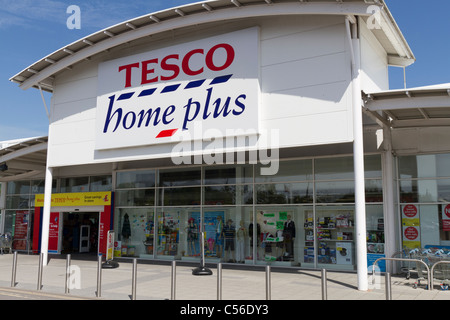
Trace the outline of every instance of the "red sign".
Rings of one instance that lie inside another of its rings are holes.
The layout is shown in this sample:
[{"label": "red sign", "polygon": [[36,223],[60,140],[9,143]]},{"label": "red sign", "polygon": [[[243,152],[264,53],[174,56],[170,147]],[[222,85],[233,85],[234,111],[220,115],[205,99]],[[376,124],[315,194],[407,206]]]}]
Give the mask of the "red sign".
[{"label": "red sign", "polygon": [[417,239],[418,237],[418,232],[417,228],[413,227],[409,227],[404,230],[404,234],[405,238],[412,241]]},{"label": "red sign", "polygon": [[448,204],[444,209],[444,215],[448,218],[450,219],[450,204]]},{"label": "red sign", "polygon": [[[125,70],[125,88],[131,87],[132,71],[135,68],[141,70],[141,85],[163,81],[173,80],[179,76],[181,71],[188,76],[196,76],[204,72],[204,66],[212,71],[221,71],[226,69],[233,63],[235,56],[235,50],[230,44],[222,43],[214,46],[205,54],[204,49],[195,49],[187,53],[184,57],[180,57],[179,54],[171,54],[159,60],[159,58],[155,58],[148,60],[135,62],[130,64],[119,66],[118,72]],[[226,61],[221,65],[217,66],[215,63],[213,58],[215,53],[218,49],[225,50],[226,54]],[[201,67],[197,66],[196,70],[191,70],[190,61],[193,55],[199,55],[204,56],[204,63]],[[158,67],[163,71],[168,71],[170,75],[158,75],[157,71]],[[180,66],[179,61],[181,61],[181,69]]]},{"label": "red sign", "polygon": [[48,246],[48,251],[50,252],[54,252],[54,253],[58,252],[59,232],[59,226],[60,222],[59,220],[60,216],[60,212],[53,212],[51,213],[50,214],[49,233]]},{"label": "red sign", "polygon": [[26,250],[26,245],[28,229],[28,218],[29,212],[27,211],[16,211],[15,221],[14,238],[14,249],[19,250]]},{"label": "red sign", "polygon": [[412,218],[416,216],[418,212],[417,207],[414,205],[407,205],[403,208],[403,212],[406,217]]}]

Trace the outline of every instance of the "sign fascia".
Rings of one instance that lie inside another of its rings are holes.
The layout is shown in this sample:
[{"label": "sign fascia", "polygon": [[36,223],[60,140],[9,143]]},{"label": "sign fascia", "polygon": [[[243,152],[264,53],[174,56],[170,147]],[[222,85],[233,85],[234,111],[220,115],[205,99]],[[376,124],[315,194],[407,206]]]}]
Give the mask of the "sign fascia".
[{"label": "sign fascia", "polygon": [[[98,192],[76,193],[66,193],[52,194],[51,201],[52,206],[62,206],[60,207],[69,206],[100,206],[111,205],[111,191],[105,192]],[[44,194],[37,194],[35,197],[35,207],[44,207]]]},{"label": "sign fascia", "polygon": [[[97,150],[160,144],[186,140],[186,132],[191,133],[190,140],[201,139],[205,136],[211,136],[211,131],[218,137],[236,136],[245,131],[258,133],[259,127],[258,115],[260,90],[259,77],[259,28],[256,27],[235,32],[172,46],[105,62],[99,64],[95,146]],[[192,137],[194,124],[201,122],[201,137]]]}]

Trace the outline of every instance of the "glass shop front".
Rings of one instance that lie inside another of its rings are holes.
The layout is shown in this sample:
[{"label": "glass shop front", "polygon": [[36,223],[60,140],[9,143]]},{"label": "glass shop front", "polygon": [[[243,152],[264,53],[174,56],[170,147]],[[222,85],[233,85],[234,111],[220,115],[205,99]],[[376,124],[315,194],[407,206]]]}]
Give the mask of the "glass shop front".
[{"label": "glass shop front", "polygon": [[[202,241],[204,243],[205,261],[246,264],[265,264],[351,270],[355,270],[354,214],[355,206],[353,161],[351,157],[314,158],[280,161],[278,174],[274,175],[260,175],[261,165],[231,165],[116,171],[114,228],[116,235],[115,256],[188,261],[200,261]],[[384,255],[384,230],[381,155],[376,154],[365,156],[368,245],[368,255]]]}]

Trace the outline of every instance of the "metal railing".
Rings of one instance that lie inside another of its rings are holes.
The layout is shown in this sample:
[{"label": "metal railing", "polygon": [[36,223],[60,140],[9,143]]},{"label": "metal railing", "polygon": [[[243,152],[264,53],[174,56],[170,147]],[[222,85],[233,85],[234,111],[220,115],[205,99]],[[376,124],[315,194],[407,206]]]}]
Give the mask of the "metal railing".
[{"label": "metal railing", "polygon": [[[425,262],[419,259],[396,258],[379,258],[374,262],[373,267],[372,273],[373,277],[373,281],[375,281],[375,272],[376,268],[375,267],[378,263],[378,262],[382,260],[389,261],[398,261],[415,262],[420,263],[424,265],[426,270],[427,270],[427,280],[428,290],[431,290],[432,275],[428,266]],[[390,285],[390,276],[389,278],[389,283],[385,285]]]},{"label": "metal railing", "polygon": [[435,263],[434,263],[431,269],[431,276],[432,274],[430,285],[430,290],[432,290],[434,285],[434,270],[437,265],[444,264],[450,264],[450,261],[439,261]]},{"label": "metal railing", "polygon": [[[64,293],[69,295],[74,276],[71,264],[71,256],[69,253],[66,257],[65,270],[65,278]],[[131,287],[131,300],[136,300],[137,296],[137,287],[138,273],[137,271],[138,259],[134,258],[132,262]],[[272,269],[270,265],[265,266],[265,290],[266,300],[272,300]],[[102,294],[102,255],[98,255],[97,274],[97,288],[95,292],[95,297],[100,298]],[[217,263],[217,300],[222,300],[223,284],[222,286],[223,268],[222,263]],[[43,287],[44,254],[39,254],[39,261],[37,279],[37,291],[41,291]],[[176,270],[177,262],[172,260],[171,267],[171,300],[176,300]],[[321,284],[322,300],[328,300],[327,287],[327,272],[324,268],[321,272]],[[11,279],[11,287],[15,287],[17,284],[16,280],[18,260],[16,251],[13,256],[12,272]]]}]

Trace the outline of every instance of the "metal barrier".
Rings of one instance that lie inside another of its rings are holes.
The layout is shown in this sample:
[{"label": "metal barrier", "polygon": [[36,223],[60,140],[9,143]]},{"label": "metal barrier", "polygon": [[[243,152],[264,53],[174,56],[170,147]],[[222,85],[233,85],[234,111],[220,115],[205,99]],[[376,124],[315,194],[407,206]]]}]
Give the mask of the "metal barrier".
[{"label": "metal barrier", "polygon": [[96,295],[97,297],[101,297],[101,292],[102,274],[102,254],[100,254],[98,255],[97,268],[97,288]]},{"label": "metal barrier", "polygon": [[40,291],[42,288],[42,283],[43,269],[43,265],[44,255],[42,252],[39,256],[38,274],[37,290]]},{"label": "metal barrier", "polygon": [[373,279],[374,282],[375,280],[375,267],[379,261],[383,260],[390,261],[398,261],[417,262],[422,263],[425,267],[427,271],[427,280],[428,290],[431,290],[431,274],[430,270],[428,266],[424,261],[417,259],[413,259],[395,258],[380,258],[376,260],[373,265],[374,267],[372,271]]},{"label": "metal barrier", "polygon": [[222,300],[222,263],[218,263],[217,268],[217,300]]},{"label": "metal barrier", "polygon": [[386,300],[392,300],[392,290],[391,281],[391,277],[390,273],[386,273],[385,276],[385,288]]},{"label": "metal barrier", "polygon": [[171,272],[171,300],[175,300],[176,294],[176,261],[172,261],[171,267],[172,265]]},{"label": "metal barrier", "polygon": [[322,295],[322,300],[326,300],[328,299],[327,290],[327,273],[326,269],[322,269],[321,273],[321,277]]},{"label": "metal barrier", "polygon": [[434,269],[437,265],[442,264],[450,264],[450,261],[440,261],[438,262],[434,263],[431,269],[431,273],[432,277],[431,276],[430,290],[433,290],[434,283],[433,279],[434,281]]},{"label": "metal barrier", "polygon": [[15,287],[16,283],[16,279],[17,265],[17,252],[14,252],[13,260],[12,273],[11,283],[11,287]]},{"label": "metal barrier", "polygon": [[71,269],[70,271],[71,265],[71,255],[69,254],[67,254],[66,259],[66,265],[65,282],[65,292],[66,294],[70,293],[70,275]]},{"label": "metal barrier", "polygon": [[133,259],[132,276],[132,289],[131,300],[136,300],[137,281],[137,280],[137,258]]},{"label": "metal barrier", "polygon": [[271,268],[269,264],[267,267],[266,265],[266,300],[271,300]]},{"label": "metal barrier", "polygon": [[[65,284],[65,293],[68,294],[70,293],[72,277],[71,262],[71,256],[69,253],[66,257]],[[132,291],[130,296],[131,300],[136,300],[137,278],[137,260],[139,259],[134,258],[132,268]],[[101,297],[102,277],[102,255],[98,255],[97,278],[97,290],[95,293],[96,297]],[[272,270],[270,265],[266,265],[265,270],[266,300],[271,300],[271,274]],[[172,261],[171,266],[171,300],[176,300],[176,261]],[[43,287],[43,270],[44,254],[40,253],[39,257],[37,291],[41,291]],[[222,263],[217,263],[217,300],[222,300]],[[327,300],[327,271],[323,268],[321,272],[322,292],[322,300]],[[14,252],[13,261],[11,281],[11,287],[16,286],[17,260],[17,252]],[[376,264],[381,258],[374,262]]]}]

